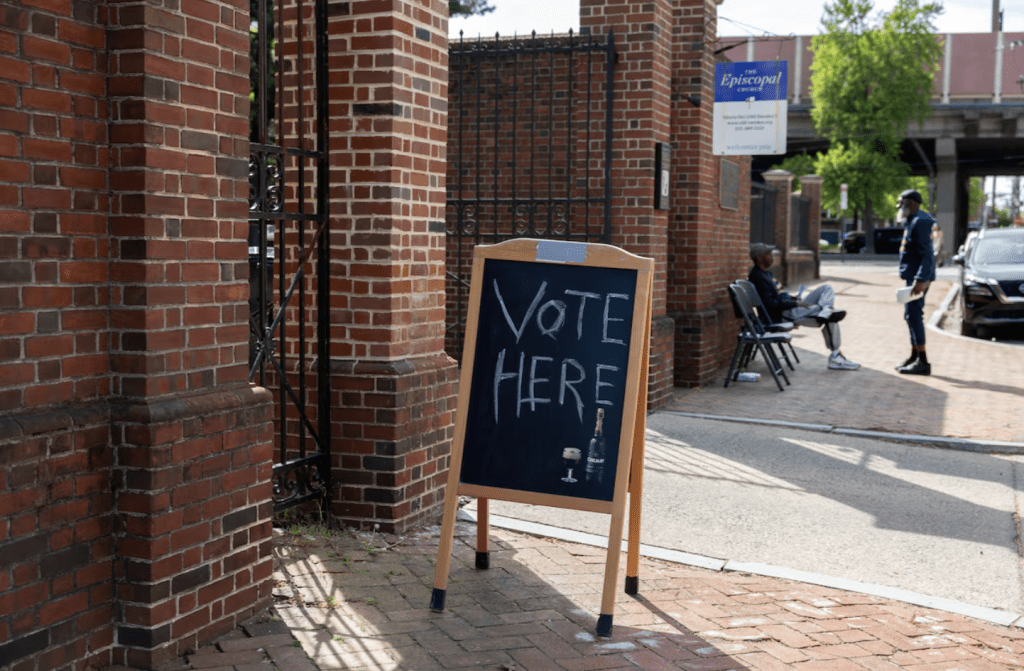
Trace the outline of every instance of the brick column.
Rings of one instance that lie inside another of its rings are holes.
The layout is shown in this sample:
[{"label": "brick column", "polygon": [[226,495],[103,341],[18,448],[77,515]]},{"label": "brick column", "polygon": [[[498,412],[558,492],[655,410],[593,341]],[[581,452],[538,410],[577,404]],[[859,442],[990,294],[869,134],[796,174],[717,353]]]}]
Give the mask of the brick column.
[{"label": "brick column", "polygon": [[[668,266],[668,219],[671,211],[654,209],[656,143],[671,141],[672,57],[673,3],[669,0],[629,0],[618,2],[606,0],[580,0],[581,33],[605,36],[613,30],[618,57],[615,69],[615,105],[612,176],[612,244],[639,255],[654,259],[655,267],[648,400],[648,408],[657,408],[669,400],[673,386],[675,323],[666,311]],[[672,153],[672,174],[687,159],[678,146]],[[669,198],[672,207],[679,207],[678,194],[672,193]]]},{"label": "brick column", "polygon": [[115,549],[111,537],[113,497],[109,485],[112,459],[109,419],[108,204],[105,6],[100,3],[3,3],[0,7],[0,286],[0,667],[21,670],[103,667],[111,662],[114,591],[110,572]]},{"label": "brick column", "polygon": [[140,1],[109,4],[110,185],[109,264],[109,304],[114,506],[116,631],[114,663],[150,669],[229,630],[269,600],[271,567],[270,513],[271,435],[266,393],[247,384],[247,262],[249,3],[245,0],[187,0],[161,5]]},{"label": "brick column", "polygon": [[346,10],[332,13],[330,32],[331,71],[332,215],[332,382],[335,396],[334,514],[349,525],[380,524],[381,530],[401,533],[440,514],[449,461],[458,372],[456,364],[445,354],[444,219],[447,127],[447,4],[439,0],[398,0],[388,3],[369,0],[345,3]]},{"label": "brick column", "polygon": [[774,236],[774,243],[778,250],[779,259],[776,265],[776,277],[784,285],[788,284],[789,280],[787,263],[791,246],[791,234],[790,215],[793,174],[784,170],[772,170],[766,172],[762,175],[767,185],[773,187],[776,193],[775,208]]},{"label": "brick column", "polygon": [[820,271],[821,253],[819,241],[821,237],[821,195],[824,178],[816,175],[804,175],[800,177],[802,195],[810,199],[810,218],[808,224],[808,238],[814,257],[814,279],[820,279]]},{"label": "brick column", "polygon": [[672,137],[674,151],[673,208],[669,222],[669,263],[668,312],[675,322],[675,385],[698,386],[713,383],[733,350],[737,325],[726,287],[737,278],[746,276],[749,266],[750,157],[715,157],[712,152],[713,131],[714,71],[718,5],[712,0],[681,0],[674,4],[673,24]]}]

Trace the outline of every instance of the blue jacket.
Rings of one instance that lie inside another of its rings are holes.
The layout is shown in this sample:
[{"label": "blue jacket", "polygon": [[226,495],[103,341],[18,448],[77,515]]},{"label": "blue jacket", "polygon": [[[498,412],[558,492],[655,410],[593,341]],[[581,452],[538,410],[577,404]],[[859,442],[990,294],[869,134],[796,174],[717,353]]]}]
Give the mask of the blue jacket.
[{"label": "blue jacket", "polygon": [[932,216],[925,211],[920,209],[909,218],[904,225],[905,230],[900,249],[899,262],[899,275],[901,279],[929,282],[934,280],[936,267],[931,238],[932,227],[935,222]]}]

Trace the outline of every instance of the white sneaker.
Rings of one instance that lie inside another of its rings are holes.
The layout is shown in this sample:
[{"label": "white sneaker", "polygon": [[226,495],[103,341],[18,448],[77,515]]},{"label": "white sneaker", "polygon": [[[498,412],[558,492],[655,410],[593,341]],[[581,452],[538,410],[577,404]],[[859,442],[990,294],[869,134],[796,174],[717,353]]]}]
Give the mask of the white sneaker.
[{"label": "white sneaker", "polygon": [[855,370],[860,369],[861,365],[848,360],[840,353],[836,353],[830,356],[828,364],[828,369],[839,370]]}]

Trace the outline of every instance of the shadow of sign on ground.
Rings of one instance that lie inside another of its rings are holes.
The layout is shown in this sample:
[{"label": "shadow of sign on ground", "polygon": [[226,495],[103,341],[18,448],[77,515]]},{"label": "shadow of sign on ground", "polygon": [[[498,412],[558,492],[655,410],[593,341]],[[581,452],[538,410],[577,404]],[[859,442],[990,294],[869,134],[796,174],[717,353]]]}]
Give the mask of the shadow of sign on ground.
[{"label": "shadow of sign on ground", "polygon": [[593,633],[600,605],[605,556],[603,549],[555,543],[541,538],[519,537],[514,548],[497,536],[492,540],[490,570],[474,569],[476,525],[458,523],[445,613],[434,613],[427,609],[434,573],[438,529],[400,539],[350,533],[321,536],[278,534],[275,546],[277,612],[319,669],[413,669],[425,671],[468,667],[506,669],[574,668],[590,658],[602,657],[602,668],[658,668],[668,660],[684,668],[750,668],[729,654],[759,652],[753,644],[695,633],[696,629],[719,630],[719,626],[685,611],[675,613],[664,599],[708,599],[714,592],[715,575],[695,576],[692,569],[644,562],[640,579],[658,591],[633,597],[620,592],[617,598],[613,638],[599,638]]}]

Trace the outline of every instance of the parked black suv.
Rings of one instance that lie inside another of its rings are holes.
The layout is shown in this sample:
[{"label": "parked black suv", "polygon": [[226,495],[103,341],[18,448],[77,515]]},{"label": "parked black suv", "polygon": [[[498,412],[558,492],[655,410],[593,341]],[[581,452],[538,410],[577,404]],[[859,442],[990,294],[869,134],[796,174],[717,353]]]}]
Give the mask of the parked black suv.
[{"label": "parked black suv", "polygon": [[977,334],[978,327],[1008,324],[1024,324],[1024,228],[996,228],[981,230],[967,253],[954,256],[952,261],[963,267],[960,290],[962,313],[961,334],[973,336]]}]

